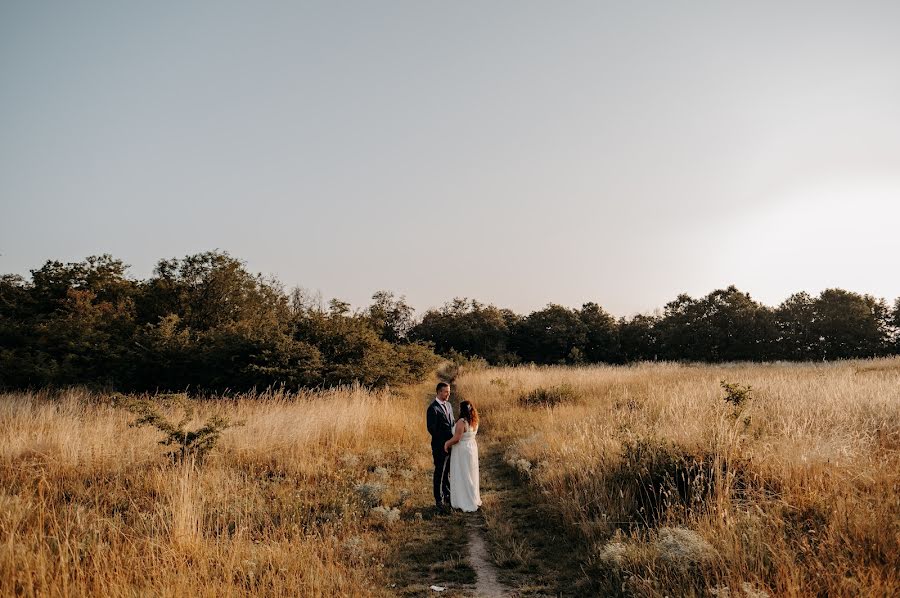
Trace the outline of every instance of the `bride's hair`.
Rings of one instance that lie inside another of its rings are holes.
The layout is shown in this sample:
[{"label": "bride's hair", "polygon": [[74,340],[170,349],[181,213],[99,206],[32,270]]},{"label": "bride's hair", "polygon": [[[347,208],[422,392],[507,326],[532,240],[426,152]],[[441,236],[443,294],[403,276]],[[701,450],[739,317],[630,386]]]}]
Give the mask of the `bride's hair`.
[{"label": "bride's hair", "polygon": [[460,403],[460,417],[466,420],[472,428],[478,428],[479,416],[475,407],[471,402],[466,400]]}]

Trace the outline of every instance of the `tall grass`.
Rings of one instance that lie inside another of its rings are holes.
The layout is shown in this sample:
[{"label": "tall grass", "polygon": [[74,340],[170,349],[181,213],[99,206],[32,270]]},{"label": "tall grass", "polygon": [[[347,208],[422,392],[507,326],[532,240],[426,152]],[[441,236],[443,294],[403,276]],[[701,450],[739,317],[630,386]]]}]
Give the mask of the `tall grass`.
[{"label": "tall grass", "polygon": [[[104,596],[145,595],[225,596],[253,593],[277,596],[390,595],[384,564],[389,550],[390,523],[378,514],[402,506],[408,494],[427,491],[428,455],[421,431],[403,415],[424,410],[421,390],[373,393],[359,388],[345,388],[322,393],[250,395],[225,402],[205,401],[196,410],[197,425],[215,413],[244,424],[227,430],[201,466],[173,464],[158,444],[161,434],[153,429],[127,427],[134,416],[101,397],[74,390],[57,397],[42,393],[0,395],[0,595],[81,595]],[[357,488],[389,479],[384,491],[363,495]]]},{"label": "tall grass", "polygon": [[[483,450],[505,450],[506,460],[560,518],[580,547],[571,565],[593,578],[592,593],[641,595],[892,596],[900,591],[900,359],[824,364],[692,366],[662,364],[627,367],[493,368],[466,372],[457,379],[458,390],[480,408]],[[446,559],[446,541],[428,531],[440,523],[414,516],[430,503],[430,456],[422,412],[434,389],[430,384],[375,394],[356,387],[295,395],[273,393],[198,403],[192,429],[217,414],[244,425],[226,429],[201,466],[173,463],[158,442],[163,435],[149,427],[128,427],[135,416],[101,396],[83,392],[0,394],[0,595],[80,596],[175,595],[221,596],[255,594],[279,596],[393,595],[392,581],[403,578],[427,591],[428,564],[395,577],[399,559],[422,560],[426,545]],[[753,387],[749,400],[726,402],[722,381]],[[529,547],[519,543],[515,555],[527,560]],[[411,537],[420,544],[398,550]]]},{"label": "tall grass", "polygon": [[[482,433],[508,446],[507,462],[540,491],[544,501],[563,516],[571,534],[589,547],[583,565],[595,580],[595,590],[605,594],[661,595],[894,596],[900,594],[900,359],[825,364],[786,364],[703,366],[649,364],[626,367],[526,367],[473,371],[457,380],[462,395],[474,401],[482,413]],[[552,406],[530,406],[526,398],[554,388],[569,388],[569,399]],[[752,387],[751,398],[738,405],[724,401],[723,381]]]}]

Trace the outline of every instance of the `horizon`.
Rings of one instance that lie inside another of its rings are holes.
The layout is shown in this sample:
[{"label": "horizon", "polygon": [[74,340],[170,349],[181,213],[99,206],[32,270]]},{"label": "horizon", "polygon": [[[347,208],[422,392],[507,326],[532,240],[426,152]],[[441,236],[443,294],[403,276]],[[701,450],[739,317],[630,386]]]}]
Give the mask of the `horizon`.
[{"label": "horizon", "polygon": [[[868,292],[837,286],[833,286],[815,290],[797,289],[784,297],[774,302],[765,301],[754,295],[752,291],[730,284],[721,286],[696,293],[691,293],[684,291],[676,293],[662,304],[656,307],[643,311],[623,314],[611,311],[603,302],[596,299],[589,299],[577,304],[566,304],[549,301],[529,308],[521,309],[473,296],[452,296],[437,304],[424,307],[410,303],[405,295],[392,289],[377,289],[372,291],[368,302],[356,303],[348,302],[352,310],[357,311],[363,310],[370,305],[372,297],[379,292],[391,292],[395,298],[404,300],[412,308],[417,317],[432,310],[437,310],[457,299],[473,301],[500,309],[508,309],[520,315],[525,315],[545,308],[551,305],[558,305],[570,309],[580,309],[585,303],[594,302],[616,319],[623,318],[630,319],[639,315],[660,315],[667,303],[676,299],[678,295],[685,293],[697,300],[717,290],[724,290],[731,286],[735,286],[739,292],[748,294],[753,300],[767,307],[775,308],[792,295],[805,292],[814,298],[829,289],[838,289],[854,293],[861,296],[870,296],[878,300],[884,300],[889,307],[896,301],[900,301],[900,297],[883,297]],[[322,308],[326,308],[329,301],[333,299],[344,301],[343,297],[326,295],[321,289],[308,288],[302,285],[287,285],[274,273],[264,273],[255,271],[249,268],[245,260],[226,251],[217,249],[208,251],[221,252],[241,262],[250,274],[263,276],[267,281],[274,282],[283,287],[284,292],[288,294],[295,289],[299,289],[315,300],[320,300]],[[143,277],[132,272],[133,268],[125,260],[121,260],[126,267],[125,276],[133,280],[145,281],[153,276],[151,270]],[[26,274],[18,273],[0,273],[0,275],[9,274],[17,274],[30,281],[32,272],[41,266],[30,269]],[[175,258],[160,258],[163,259],[183,259],[188,255]],[[86,256],[81,260],[75,260],[76,264],[90,256]],[[112,254],[113,259],[121,259]]]},{"label": "horizon", "polygon": [[141,6],[9,2],[0,7],[0,202],[0,272],[24,275],[49,260],[74,262],[106,252],[130,265],[133,277],[148,278],[157,260],[222,246],[256,272],[363,307],[378,289],[404,296],[419,314],[462,296],[527,314],[550,303],[574,308],[592,300],[617,317],[654,312],[683,292],[695,298],[732,284],[765,305],[776,306],[794,292],[839,288],[892,301],[900,296],[900,281],[890,275],[900,246],[900,44],[895,31],[900,5],[873,1],[852,4],[760,2],[750,6],[567,4],[504,1],[472,6],[401,1],[385,5],[310,3],[287,6],[225,6],[211,2]]}]

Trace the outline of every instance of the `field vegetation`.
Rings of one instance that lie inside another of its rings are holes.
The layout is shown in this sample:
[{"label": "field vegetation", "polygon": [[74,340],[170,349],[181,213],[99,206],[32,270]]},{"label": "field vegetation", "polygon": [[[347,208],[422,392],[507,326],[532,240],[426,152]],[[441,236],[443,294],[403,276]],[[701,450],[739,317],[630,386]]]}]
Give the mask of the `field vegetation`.
[{"label": "field vegetation", "polygon": [[[545,528],[548,536],[561,521],[571,540],[569,570],[584,572],[568,590],[571,594],[657,596],[896,596],[900,591],[900,360],[895,359],[817,364],[640,365],[629,367],[541,367],[491,368],[467,373],[458,380],[459,392],[482,409],[485,434],[504,451],[502,458],[532,497],[559,518]],[[516,546],[515,527],[503,522],[494,537],[506,555]],[[529,564],[539,571],[541,558]]]},{"label": "field vegetation", "polygon": [[[0,596],[198,596],[259,595],[276,596],[397,595],[399,586],[421,591],[432,569],[447,577],[467,582],[472,573],[462,561],[458,540],[441,536],[444,528],[430,526],[422,507],[430,503],[430,453],[413,413],[423,412],[431,384],[399,390],[371,392],[357,386],[313,393],[252,395],[194,401],[190,422],[184,423],[181,402],[164,397],[142,397],[144,412],[151,403],[159,425],[129,426],[140,417],[112,397],[78,391],[5,394],[0,397]],[[172,428],[193,431],[226,419],[230,423],[202,462],[171,458]],[[387,563],[404,561],[404,549],[412,543],[421,552],[434,545],[420,572],[385,567]]]},{"label": "field vegetation", "polygon": [[465,529],[485,529],[488,551],[512,594],[523,596],[895,596],[900,590],[900,358],[819,364],[760,364],[470,368],[454,378],[454,400],[470,399],[480,408],[483,509],[478,515],[436,515],[431,507],[431,460],[423,418],[435,382],[374,391],[356,387],[294,393],[275,392],[192,399],[185,420],[185,398],[160,395],[113,396],[77,390],[9,393],[0,398],[0,595],[47,596],[126,595],[423,596],[434,583],[450,588],[443,596],[471,595],[475,588]]}]

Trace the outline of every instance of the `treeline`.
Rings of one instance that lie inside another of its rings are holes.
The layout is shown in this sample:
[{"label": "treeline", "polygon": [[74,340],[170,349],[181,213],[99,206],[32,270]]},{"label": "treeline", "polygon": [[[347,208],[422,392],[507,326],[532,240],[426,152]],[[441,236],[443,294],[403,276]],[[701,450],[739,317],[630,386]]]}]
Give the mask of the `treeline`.
[{"label": "treeline", "polygon": [[900,353],[900,298],[890,308],[884,300],[839,289],[829,289],[814,297],[801,291],[774,308],[763,305],[731,285],[700,298],[681,294],[656,315],[639,315],[632,318],[614,318],[595,303],[586,303],[579,310],[551,304],[526,316],[468,299],[456,299],[439,309],[429,311],[411,331],[410,338],[433,343],[437,353],[483,359],[492,364],[531,362],[541,364],[620,363],[655,360],[712,362],[790,360],[803,361],[874,357]]},{"label": "treeline", "polygon": [[412,317],[389,293],[378,293],[369,309],[352,314],[347,304],[334,300],[326,308],[297,291],[286,294],[277,282],[249,273],[240,261],[222,252],[208,252],[179,259],[161,260],[148,280],[135,280],[126,276],[126,264],[107,255],[67,264],[52,260],[33,272],[30,282],[17,275],[0,276],[0,388],[82,385],[131,391],[184,390],[207,392],[243,391],[282,385],[290,389],[357,382],[369,386],[404,383],[419,379],[432,369],[438,358],[427,346],[410,341],[392,327],[394,320]]},{"label": "treeline", "polygon": [[594,302],[575,309],[553,304],[524,316],[470,299],[456,299],[417,318],[405,300],[385,291],[375,293],[371,306],[353,312],[347,303],[334,299],[326,305],[296,289],[287,293],[277,281],[249,273],[242,262],[222,252],[207,252],[179,259],[161,260],[148,280],[130,279],[123,262],[105,254],[76,263],[47,262],[27,280],[13,274],[0,277],[0,388],[84,385],[133,391],[156,390],[242,391],[282,385],[289,389],[359,382],[372,387],[420,380],[436,364],[438,354],[454,359],[482,359],[491,364],[541,364],[622,363],[655,360],[718,362],[727,361],[820,360],[873,357],[900,353],[900,298],[890,307],[884,300],[833,288],[814,296],[798,292],[773,309],[731,286],[697,299],[681,294],[657,314],[616,319]]}]

